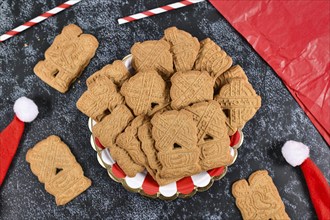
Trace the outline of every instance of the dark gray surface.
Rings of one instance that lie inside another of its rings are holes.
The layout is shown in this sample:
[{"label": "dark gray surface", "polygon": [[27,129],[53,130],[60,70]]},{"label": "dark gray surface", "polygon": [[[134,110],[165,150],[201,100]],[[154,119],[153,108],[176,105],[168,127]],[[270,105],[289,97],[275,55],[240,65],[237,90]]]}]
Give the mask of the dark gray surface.
[{"label": "dark gray surface", "polygon": [[[93,0],[83,2],[13,38],[0,45],[0,131],[9,123],[13,116],[12,106],[16,99],[24,95],[35,100],[39,107],[40,113],[37,119],[32,123],[27,125],[22,140],[7,176],[0,190],[0,219],[36,219],[109,218],[113,217],[135,219],[179,218],[218,219],[241,219],[240,215],[231,192],[232,183],[241,178],[247,178],[254,170],[267,169],[277,186],[288,213],[294,219],[312,219],[316,218],[301,171],[288,165],[281,156],[280,149],[284,142],[291,139],[303,142],[311,147],[311,156],[329,180],[330,176],[329,161],[330,152],[327,145],[275,73],[255,52],[248,44],[224,19],[211,5],[207,2],[150,18],[119,26],[116,20],[120,17],[175,1],[164,0],[152,1]],[[149,199],[126,191],[121,185],[110,180],[105,170],[98,164],[95,153],[89,143],[90,133],[87,126],[87,118],[75,108],[75,103],[86,88],[85,81],[88,76],[105,65],[125,56],[134,42],[160,38],[164,29],[170,26],[176,26],[190,32],[201,40],[208,36],[223,47],[236,63],[242,66],[257,92],[262,98],[262,106],[256,115],[244,128],[245,140],[235,164],[231,166],[225,178],[217,182],[206,192],[196,194],[193,198],[186,200],[180,199],[170,202]],[[44,187],[32,173],[25,159],[26,152],[39,141],[52,134],[59,135],[70,147],[77,160],[82,166],[86,176],[92,179],[93,185],[87,191],[64,207],[57,207],[52,196],[45,192]],[[100,46],[95,57],[79,79],[65,95],[52,89],[34,75],[33,68],[37,61],[43,58],[43,53],[63,27],[72,22],[83,28],[85,32],[93,34],[99,39]],[[42,13],[62,2],[62,0],[49,1],[35,0],[0,0],[0,34]]]}]

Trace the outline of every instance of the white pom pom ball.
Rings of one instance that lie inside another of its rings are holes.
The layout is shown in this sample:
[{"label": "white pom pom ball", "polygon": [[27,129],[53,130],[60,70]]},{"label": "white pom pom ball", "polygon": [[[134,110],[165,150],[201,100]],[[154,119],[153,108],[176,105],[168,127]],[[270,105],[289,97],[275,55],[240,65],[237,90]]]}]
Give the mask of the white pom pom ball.
[{"label": "white pom pom ball", "polygon": [[290,140],[291,141],[287,141],[282,148],[282,153],[285,159],[288,163],[294,167],[297,166],[301,165],[309,156],[309,148],[305,145],[303,143]]},{"label": "white pom pom ball", "polygon": [[37,116],[39,112],[37,106],[32,100],[25,97],[20,97],[22,98],[17,99],[14,105],[14,111],[16,115],[21,121],[26,122],[32,122]]}]

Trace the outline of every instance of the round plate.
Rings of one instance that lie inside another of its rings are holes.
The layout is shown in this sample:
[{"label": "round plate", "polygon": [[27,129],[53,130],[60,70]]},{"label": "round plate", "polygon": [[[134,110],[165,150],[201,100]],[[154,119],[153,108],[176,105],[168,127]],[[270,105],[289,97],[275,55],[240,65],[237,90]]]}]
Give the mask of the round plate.
[{"label": "round plate", "polygon": [[[202,172],[196,175],[190,176],[164,186],[159,186],[155,180],[146,171],[139,173],[134,177],[128,177],[122,170],[111,156],[109,149],[103,146],[96,137],[92,135],[90,141],[93,148],[97,153],[97,158],[100,165],[106,169],[111,179],[122,184],[128,191],[139,193],[144,196],[166,200],[172,200],[179,197],[182,198],[188,198],[194,195],[198,191],[204,191],[210,188],[215,180],[218,180],[225,176],[227,170],[227,166],[225,166]],[[232,164],[234,163],[237,157],[238,153],[237,149],[241,146],[244,138],[243,133],[239,129],[234,135],[230,137],[231,154],[233,158]],[[123,60],[123,61],[130,72],[133,72],[131,65],[132,56],[128,55]],[[92,128],[97,123],[89,117],[88,127],[92,133]]]}]

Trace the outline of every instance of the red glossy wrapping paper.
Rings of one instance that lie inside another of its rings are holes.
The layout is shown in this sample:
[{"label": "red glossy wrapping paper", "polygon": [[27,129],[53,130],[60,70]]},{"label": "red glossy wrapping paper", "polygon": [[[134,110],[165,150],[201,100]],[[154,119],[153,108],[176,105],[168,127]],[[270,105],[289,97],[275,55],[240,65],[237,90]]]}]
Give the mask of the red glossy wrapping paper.
[{"label": "red glossy wrapping paper", "polygon": [[253,47],[275,71],[282,80],[328,144],[330,144],[330,56],[330,1],[278,1],[274,0],[270,1],[237,1],[209,0],[217,9],[233,26],[238,31],[242,34]]}]

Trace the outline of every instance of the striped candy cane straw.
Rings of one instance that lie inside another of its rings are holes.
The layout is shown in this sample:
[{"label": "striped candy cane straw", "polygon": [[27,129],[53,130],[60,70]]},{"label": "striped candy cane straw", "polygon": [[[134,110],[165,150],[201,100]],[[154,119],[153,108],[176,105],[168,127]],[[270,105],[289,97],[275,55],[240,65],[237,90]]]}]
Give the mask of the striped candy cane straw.
[{"label": "striped candy cane straw", "polygon": [[121,24],[122,24],[137,20],[147,17],[162,13],[176,9],[183,7],[200,2],[204,1],[206,0],[186,0],[182,1],[157,8],[156,8],[139,13],[122,18],[118,19],[118,23]]},{"label": "striped candy cane straw", "polygon": [[56,14],[64,10],[81,1],[83,0],[70,0],[52,9],[33,19],[21,25],[10,31],[0,36],[0,42],[2,42],[18,34],[35,25]]}]

